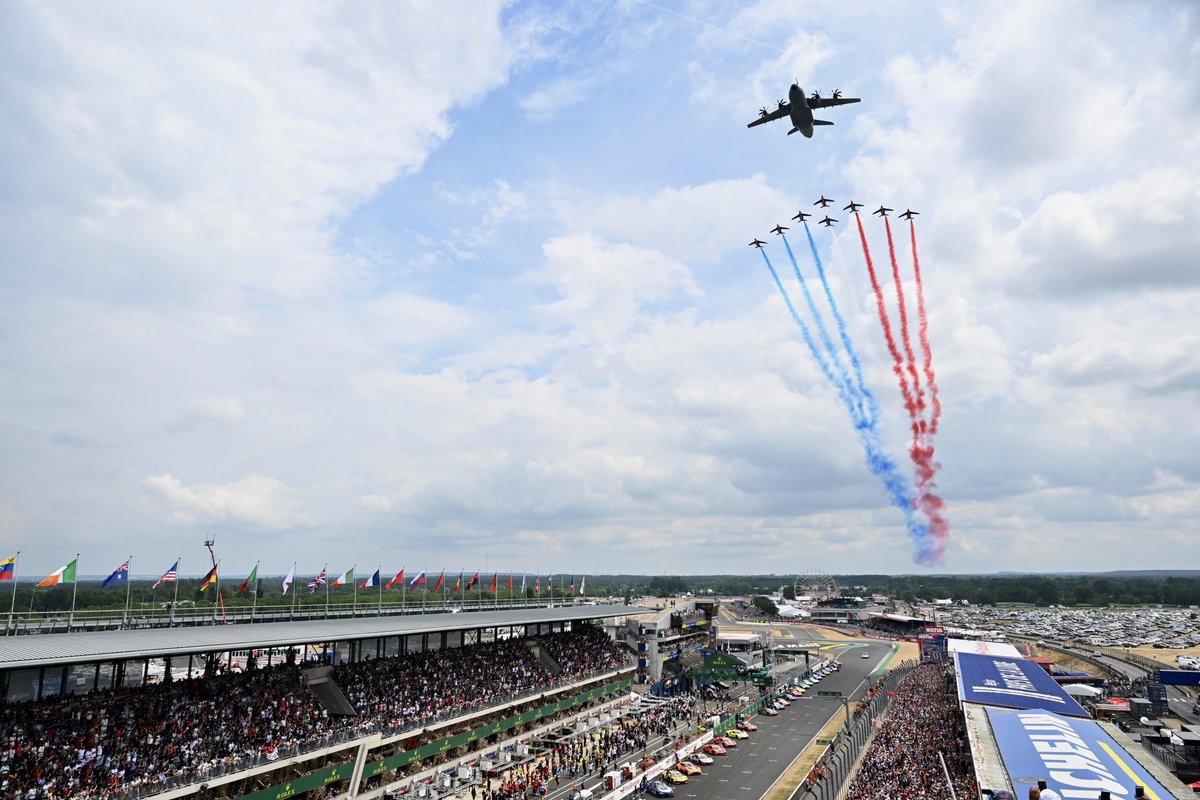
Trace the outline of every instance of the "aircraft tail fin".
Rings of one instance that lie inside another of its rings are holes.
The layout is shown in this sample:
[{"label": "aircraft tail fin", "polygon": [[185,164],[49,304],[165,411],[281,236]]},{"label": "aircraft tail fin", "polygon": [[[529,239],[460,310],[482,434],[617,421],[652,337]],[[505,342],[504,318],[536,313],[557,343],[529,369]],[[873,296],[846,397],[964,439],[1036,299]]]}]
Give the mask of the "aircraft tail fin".
[{"label": "aircraft tail fin", "polygon": [[814,119],[812,124],[816,126],[825,125],[834,125],[834,123],[829,121],[820,120]]}]

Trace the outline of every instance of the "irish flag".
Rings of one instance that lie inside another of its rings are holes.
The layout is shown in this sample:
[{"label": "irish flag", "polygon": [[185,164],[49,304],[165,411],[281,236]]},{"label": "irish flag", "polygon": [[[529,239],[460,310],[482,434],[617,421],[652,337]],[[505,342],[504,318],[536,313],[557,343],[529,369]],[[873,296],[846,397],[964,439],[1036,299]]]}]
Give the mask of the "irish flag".
[{"label": "irish flag", "polygon": [[36,585],[39,587],[45,587],[54,586],[62,584],[72,584],[76,582],[76,578],[77,558],[76,559],[52,573]]}]

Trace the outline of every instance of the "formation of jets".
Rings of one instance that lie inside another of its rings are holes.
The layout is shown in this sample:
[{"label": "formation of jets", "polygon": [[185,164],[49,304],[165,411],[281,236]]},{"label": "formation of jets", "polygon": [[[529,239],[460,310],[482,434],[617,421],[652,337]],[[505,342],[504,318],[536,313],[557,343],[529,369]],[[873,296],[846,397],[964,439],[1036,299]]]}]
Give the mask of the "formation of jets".
[{"label": "formation of jets", "polygon": [[793,83],[789,90],[787,101],[779,100],[775,110],[768,110],[765,106],[759,110],[759,118],[749,123],[747,127],[753,127],[789,116],[793,126],[788,134],[799,132],[807,139],[813,136],[814,126],[834,125],[830,121],[814,119],[812,111],[818,109],[860,102],[860,98],[843,98],[840,91],[835,90],[829,98],[823,98],[818,91],[814,91],[811,96],[806,97],[803,90],[797,83]]},{"label": "formation of jets", "polygon": [[[829,207],[834,201],[822,195],[813,205],[823,208]],[[802,210],[790,219],[803,223],[813,215]],[[863,204],[852,201],[845,206],[843,210],[856,214]],[[893,209],[882,205],[871,213],[885,218]],[[838,220],[827,215],[816,223],[831,228]],[[898,215],[900,219],[911,220],[920,213],[907,208],[903,213]],[[790,228],[777,225],[770,231],[777,235],[781,235]],[[767,243],[756,238],[750,243],[750,246],[761,248]]]}]

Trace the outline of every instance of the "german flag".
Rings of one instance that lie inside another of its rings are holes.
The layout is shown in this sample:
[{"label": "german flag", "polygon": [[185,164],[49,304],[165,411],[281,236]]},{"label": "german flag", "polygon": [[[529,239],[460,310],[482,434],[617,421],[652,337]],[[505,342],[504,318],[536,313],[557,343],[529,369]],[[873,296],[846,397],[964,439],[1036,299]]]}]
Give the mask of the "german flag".
[{"label": "german flag", "polygon": [[204,591],[212,585],[216,583],[218,575],[217,567],[215,564],[202,580],[199,589],[200,591]]}]

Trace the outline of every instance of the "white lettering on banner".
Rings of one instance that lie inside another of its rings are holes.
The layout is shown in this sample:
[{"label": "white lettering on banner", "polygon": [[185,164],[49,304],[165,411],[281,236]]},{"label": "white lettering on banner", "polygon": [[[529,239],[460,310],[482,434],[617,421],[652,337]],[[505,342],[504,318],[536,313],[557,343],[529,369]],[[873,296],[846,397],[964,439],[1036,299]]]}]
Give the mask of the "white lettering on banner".
[{"label": "white lettering on banner", "polygon": [[1007,687],[1021,691],[1034,692],[1036,688],[1033,683],[1026,675],[1019,665],[1010,661],[994,661],[995,666],[1001,678]]},{"label": "white lettering on banner", "polygon": [[1048,770],[1050,779],[1059,785],[1053,787],[1065,798],[1078,798],[1082,800],[1096,797],[1099,791],[1108,790],[1116,799],[1129,796],[1129,791],[1105,766],[1101,759],[1078,734],[1067,720],[1047,712],[1022,712],[1019,717],[1025,730],[1032,734],[1028,738]]}]

